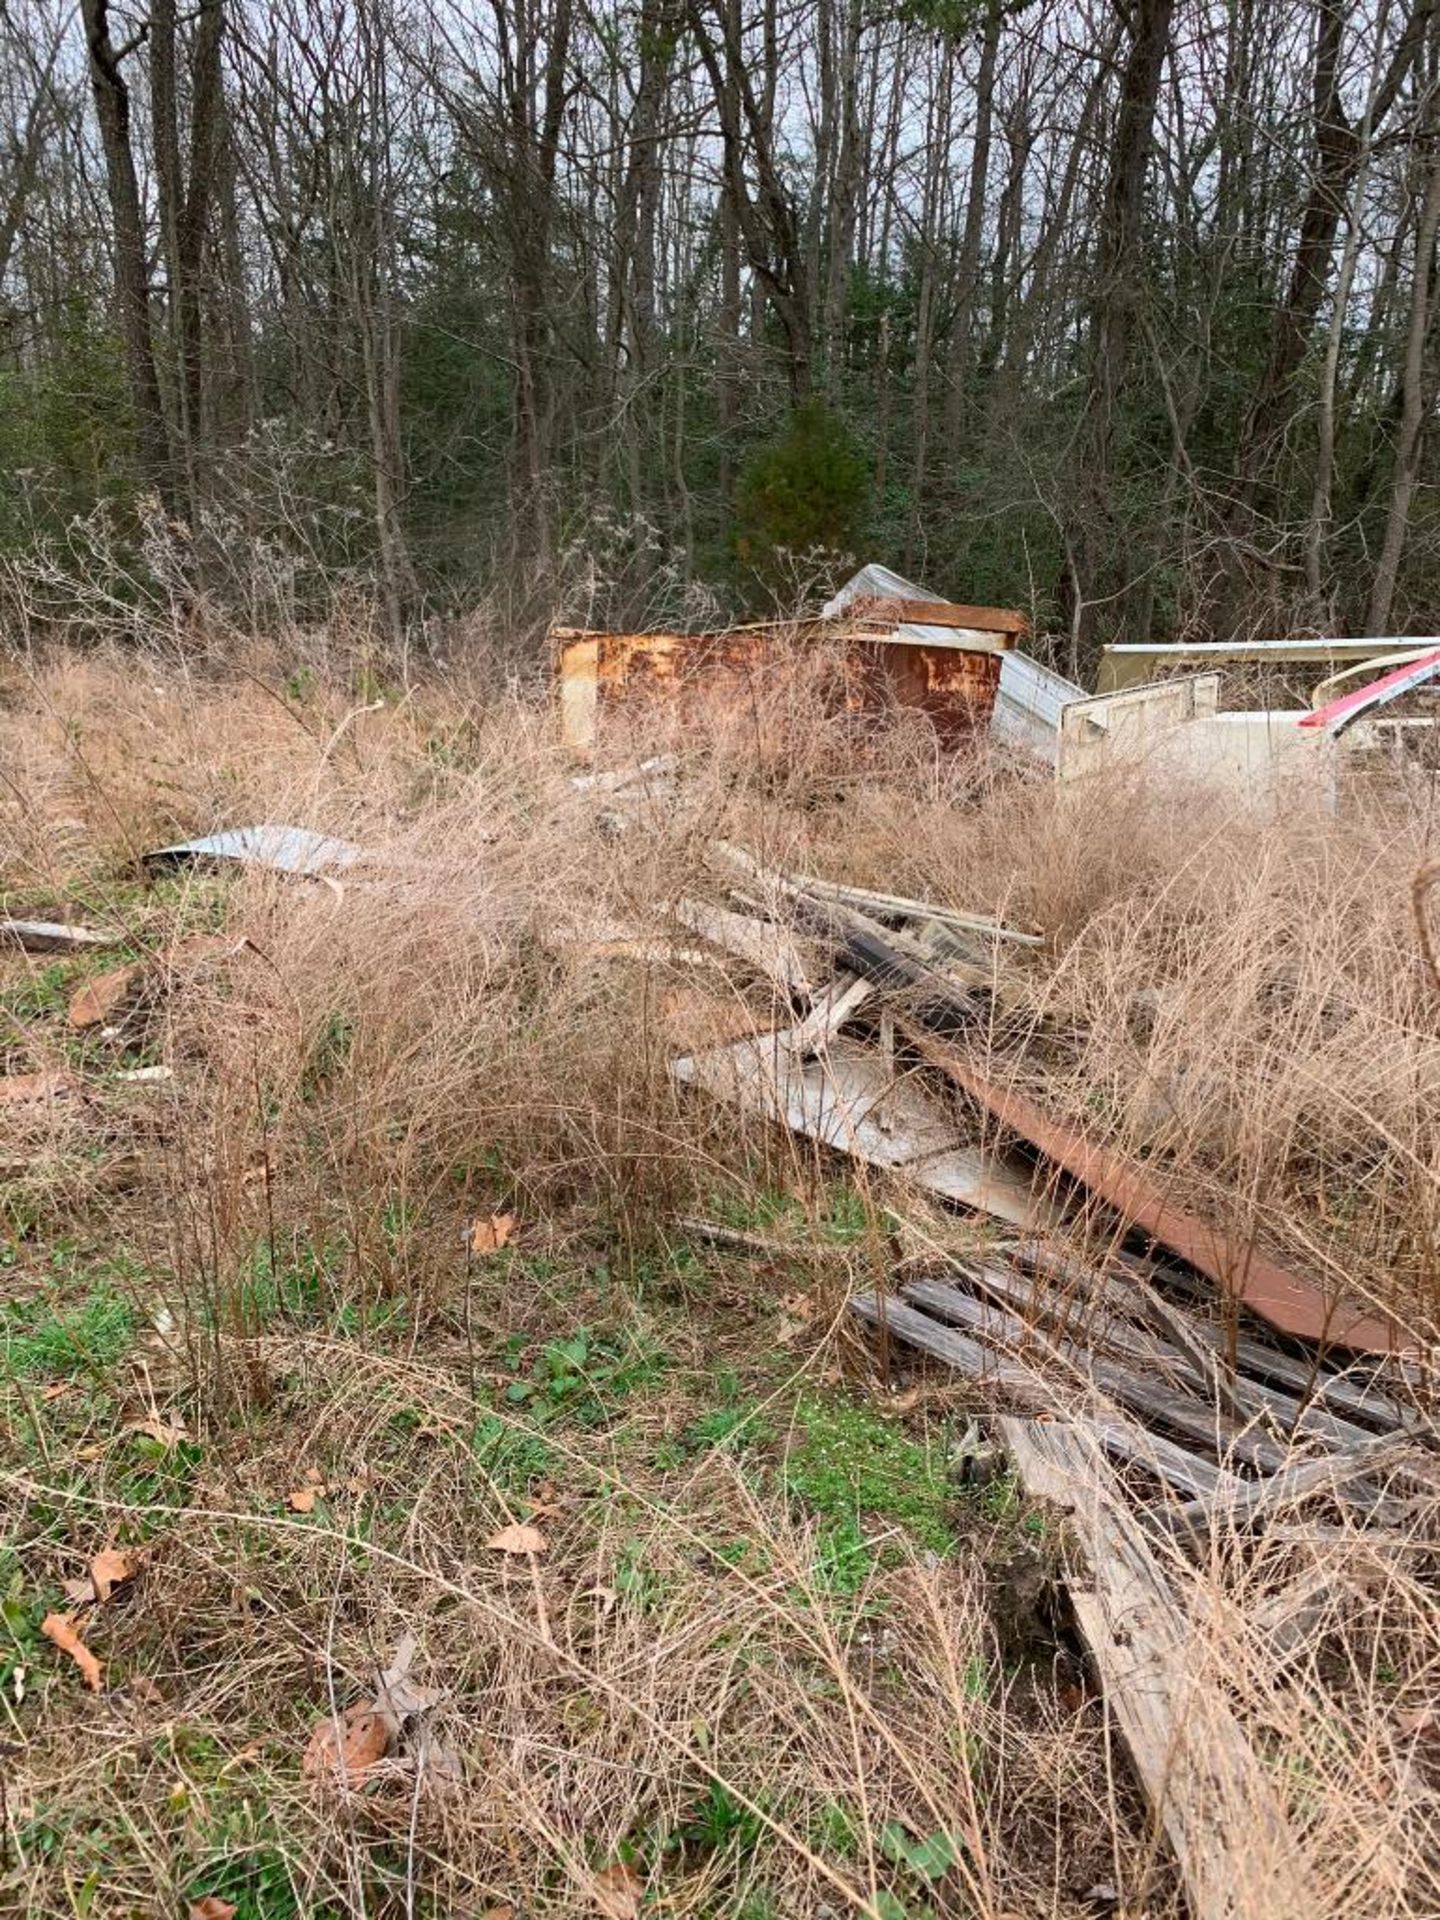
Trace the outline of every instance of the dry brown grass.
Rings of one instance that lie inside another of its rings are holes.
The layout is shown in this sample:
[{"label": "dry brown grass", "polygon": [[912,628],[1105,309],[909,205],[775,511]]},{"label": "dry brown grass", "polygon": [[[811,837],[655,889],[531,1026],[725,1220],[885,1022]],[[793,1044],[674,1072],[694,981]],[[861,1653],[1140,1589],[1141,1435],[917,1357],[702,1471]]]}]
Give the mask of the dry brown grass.
[{"label": "dry brown grass", "polygon": [[[804,679],[696,730],[616,732],[607,759],[676,746],[685,770],[614,824],[605,797],[573,790],[542,702],[447,681],[285,680],[273,659],[196,667],[100,652],[11,668],[0,713],[0,850],[10,906],[76,909],[148,947],[220,918],[253,948],[78,1049],[39,961],[3,959],[11,1071],[81,1055],[92,1092],[51,1114],[4,1116],[16,1329],[55,1324],[100,1287],[128,1302],[132,1339],[58,1367],[0,1374],[6,1406],[7,1838],[0,1902],[37,1914],[168,1912],[211,1890],[252,1916],[605,1912],[607,1865],[634,1858],[648,1914],[1070,1915],[1179,1912],[1179,1892],[1049,1605],[1057,1529],[1030,1530],[1012,1486],[946,1497],[954,1551],[940,1558],[895,1514],[862,1515],[860,1559],[786,1474],[808,1445],[805,1406],[864,1407],[942,1458],[968,1394],[947,1379],[905,1416],[890,1413],[843,1315],[848,1288],[883,1277],[895,1251],[882,1187],[832,1233],[844,1172],[674,1092],[671,1053],[775,1009],[735,965],[606,955],[617,937],[675,938],[665,908],[687,892],[720,897],[709,848],[728,837],[777,862],[1033,922],[1052,937],[992,1022],[994,1065],[1153,1162],[1158,1176],[1326,1276],[1428,1315],[1440,1307],[1434,1240],[1440,1081],[1434,994],[1415,941],[1409,886],[1429,847],[1425,816],[1261,819],[1118,785],[1067,792],[993,764],[950,765],[899,727],[863,757]],[[1219,1552],[1194,1587],[1207,1653],[1272,1761],[1314,1872],[1321,1916],[1426,1915],[1440,1907],[1433,1703],[1440,1653],[1427,1556],[1334,1542],[1360,1597],[1319,1614],[1283,1668],[1248,1626],[1260,1594],[1307,1570],[1312,1547]],[[356,1791],[317,1793],[298,1760],[315,1717],[358,1698],[408,1629],[463,1784],[416,1765],[413,1740]],[[141,884],[137,854],[180,835],[261,819],[298,821],[357,840],[372,859],[337,888],[257,875]],[[93,1622],[112,1690],[92,1699],[34,1633],[40,1612],[111,1536],[144,1546],[140,1580]],[[548,1341],[586,1327],[606,1357],[591,1425],[509,1400]],[[727,1205],[795,1248],[754,1262],[684,1244],[672,1218]],[[955,1865],[932,1885],[886,1850],[887,1821],[955,1837]],[[486,1538],[539,1503],[550,1550],[532,1565],[486,1552]],[[513,1257],[466,1256],[465,1222],[509,1210],[524,1223]],[[105,1072],[122,1050],[175,1068],[164,1087],[120,1089]],[[285,1505],[307,1468],[342,1490],[304,1517]],[[120,1430],[155,1415],[190,1429],[178,1451]],[[903,1203],[927,1236],[958,1245],[966,1230]],[[776,1224],[756,1197],[793,1196]]]}]

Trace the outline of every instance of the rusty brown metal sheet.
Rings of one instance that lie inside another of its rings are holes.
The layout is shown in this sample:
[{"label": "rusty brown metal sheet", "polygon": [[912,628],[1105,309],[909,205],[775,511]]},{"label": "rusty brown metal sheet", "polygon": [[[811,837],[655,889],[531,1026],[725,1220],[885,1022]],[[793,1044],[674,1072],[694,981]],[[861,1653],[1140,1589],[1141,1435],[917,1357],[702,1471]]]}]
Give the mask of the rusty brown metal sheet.
[{"label": "rusty brown metal sheet", "polygon": [[870,619],[894,624],[923,625],[998,633],[1018,636],[1029,630],[1029,621],[1021,611],[940,601],[872,596],[860,596],[846,608],[846,614],[853,619]]},{"label": "rusty brown metal sheet", "polygon": [[890,704],[924,711],[946,745],[957,745],[990,722],[1000,678],[1000,651],[928,645],[899,637],[883,636],[851,619],[769,623],[685,635],[674,631],[600,633],[568,629],[552,629],[564,735],[570,746],[591,746],[602,709],[635,701],[672,698],[692,686],[721,701],[745,691],[754,676],[785,659],[787,650],[817,644],[836,646],[846,665],[847,704],[855,713],[880,712]]},{"label": "rusty brown metal sheet", "polygon": [[1392,1316],[1330,1297],[1315,1283],[1165,1198],[1139,1166],[1089,1140],[1073,1126],[1050,1118],[1022,1093],[996,1085],[979,1072],[955,1049],[913,1021],[899,1022],[923,1058],[979,1103],[1001,1125],[1027,1140],[1037,1151],[1139,1229],[1202,1273],[1278,1331],[1323,1344],[1372,1353],[1388,1353],[1421,1346],[1418,1336]]}]

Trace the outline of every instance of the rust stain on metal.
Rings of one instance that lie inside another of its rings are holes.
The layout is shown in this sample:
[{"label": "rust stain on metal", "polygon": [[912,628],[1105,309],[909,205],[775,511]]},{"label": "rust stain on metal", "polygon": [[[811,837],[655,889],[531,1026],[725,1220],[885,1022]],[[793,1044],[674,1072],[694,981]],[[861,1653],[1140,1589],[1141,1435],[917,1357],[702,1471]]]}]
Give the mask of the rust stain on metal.
[{"label": "rust stain on metal", "polygon": [[759,623],[690,635],[674,631],[608,633],[558,628],[553,630],[563,734],[568,746],[589,747],[605,709],[634,701],[673,699],[694,686],[721,703],[745,692],[756,678],[778,670],[782,661],[815,646],[834,647],[840,667],[845,707],[859,716],[898,707],[923,711],[946,746],[955,746],[989,725],[999,685],[1001,656],[1024,618],[990,609],[951,609],[964,614],[980,613],[1012,624],[976,630],[976,643],[915,641],[896,632],[895,607],[911,603],[890,602],[886,620],[858,617],[850,610],[838,618]]},{"label": "rust stain on metal", "polygon": [[1087,1139],[1079,1130],[1047,1116],[1021,1092],[996,1086],[952,1048],[912,1020],[897,1022],[923,1057],[981,1105],[1000,1125],[1016,1133],[1141,1231],[1176,1254],[1279,1331],[1318,1343],[1384,1354],[1420,1344],[1416,1336],[1396,1320],[1325,1296],[1319,1286],[1166,1199],[1137,1165]]}]

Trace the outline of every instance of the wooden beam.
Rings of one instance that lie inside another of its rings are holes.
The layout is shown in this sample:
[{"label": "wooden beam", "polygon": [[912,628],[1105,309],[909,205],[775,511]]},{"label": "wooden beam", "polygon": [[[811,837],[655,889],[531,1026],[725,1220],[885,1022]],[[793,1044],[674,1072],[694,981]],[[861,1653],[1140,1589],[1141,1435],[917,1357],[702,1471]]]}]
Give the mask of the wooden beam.
[{"label": "wooden beam", "polygon": [[1017,635],[1028,632],[1030,623],[1024,613],[1020,611],[939,601],[878,596],[863,596],[849,603],[843,611],[842,618],[880,621],[897,625],[920,625]]},{"label": "wooden beam", "polygon": [[[1053,1377],[1046,1377],[1025,1358],[998,1351],[954,1327],[941,1324],[900,1299],[870,1295],[852,1298],[851,1310],[861,1319],[970,1377],[1000,1388],[1016,1404],[1042,1412],[1054,1406],[1057,1390]],[[1086,1411],[1085,1420],[1102,1444],[1121,1459],[1140,1465],[1190,1500],[1245,1485],[1239,1477],[1135,1422],[1124,1411],[1113,1413],[1100,1408]]]},{"label": "wooden beam", "polygon": [[5,918],[0,918],[0,944],[17,945],[25,951],[39,953],[111,950],[122,943],[118,935],[60,923]]},{"label": "wooden beam", "polygon": [[1247,1740],[1227,1700],[1220,1670],[1211,1671],[1197,1621],[1180,1601],[1095,1439],[1068,1422],[1034,1422],[1008,1417],[1000,1422],[1002,1436],[1030,1496],[1067,1510],[1084,1565],[1069,1581],[1074,1614],[1154,1817],[1170,1842],[1196,1920],[1300,1920],[1321,1910],[1320,1897],[1303,1865],[1300,1840],[1270,1774]]}]

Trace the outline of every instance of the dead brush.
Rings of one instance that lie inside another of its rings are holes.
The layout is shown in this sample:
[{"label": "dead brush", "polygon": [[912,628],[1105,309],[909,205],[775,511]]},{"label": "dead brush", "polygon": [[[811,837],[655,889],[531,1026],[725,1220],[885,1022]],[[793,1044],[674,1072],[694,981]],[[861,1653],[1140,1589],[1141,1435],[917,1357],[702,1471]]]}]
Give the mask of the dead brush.
[{"label": "dead brush", "polygon": [[[1180,1912],[1164,1850],[1108,1744],[1103,1714],[1064,1665],[1009,1667],[991,1616],[986,1556],[1064,1542],[1053,1515],[1028,1534],[1011,1485],[956,1513],[957,1549],[936,1564],[892,1526],[847,1590],[831,1523],[785,1492],[783,1443],[745,1439],[845,1366],[868,1406],[870,1349],[841,1335],[848,1292],[962,1237],[812,1148],[672,1086],[675,1051],[794,1017],[782,996],[675,921],[679,901],[729,898],[719,839],[779,864],[1034,923],[1050,942],[967,1039],[980,1055],[1221,1219],[1381,1298],[1436,1303],[1434,1010],[1408,913],[1424,828],[1296,813],[1266,822],[1115,782],[1063,791],[985,758],[961,775],[906,725],[883,731],[862,762],[819,664],[671,732],[622,723],[590,772],[671,750],[682,766],[624,805],[574,786],[543,707],[434,680],[386,689],[222,669],[145,674],[105,654],[39,664],[0,719],[11,782],[0,795],[7,884],[36,905],[81,901],[154,941],[205,910],[254,948],[156,1007],[146,1041],[175,1072],[129,1188],[79,1176],[63,1200],[86,1249],[134,1248],[138,1344],[92,1405],[29,1398],[5,1457],[1,1532],[51,1582],[113,1530],[146,1546],[136,1595],[97,1616],[93,1637],[117,1684],[101,1701],[103,1745],[50,1668],[42,1718],[0,1691],[29,1745],[7,1806],[14,1844],[3,1892],[38,1915],[73,1910],[39,1833],[71,1835],[76,1885],[97,1872],[115,1912],[237,1890],[233,1861],[262,1861],[278,1892],[266,1911],[597,1913],[618,1897],[686,1914],[1055,1915]],[[1422,1711],[1437,1670],[1427,1562],[1394,1542],[1374,1566],[1350,1559],[1363,1601],[1326,1600],[1282,1659],[1249,1619],[1259,1598],[1345,1546],[1321,1534],[1278,1569],[1239,1543],[1193,1580],[1207,1668],[1256,1728],[1316,1864],[1317,1920],[1436,1910],[1435,1785]],[[297,1764],[317,1717],[361,1699],[405,1630],[418,1632],[438,1737],[462,1754],[462,1788],[429,1777],[403,1742],[363,1788],[316,1793]],[[308,823],[362,844],[368,861],[332,885],[259,875],[152,886],[132,862],[154,840],[253,819]],[[617,1350],[571,1367],[583,1406],[602,1363],[611,1400],[592,1428],[533,1416],[550,1341],[603,1325]],[[779,1244],[780,1255],[700,1250],[675,1223],[688,1214]],[[723,1439],[693,1438],[728,1373],[758,1382]],[[470,1223],[513,1212],[520,1228],[500,1259],[465,1251]],[[195,1458],[116,1430],[151,1411],[186,1427]],[[629,1404],[613,1382],[662,1340],[672,1369]],[[547,1537],[543,1555],[502,1557],[485,1540],[527,1519]],[[51,1216],[15,1237],[18,1285],[32,1289]],[[90,1829],[126,1838],[114,1862],[84,1852]],[[312,1514],[290,1494],[324,1485]]]},{"label": "dead brush", "polygon": [[[1079,1912],[1115,1867],[1107,1834],[1132,1816],[1104,1779],[1099,1718],[1064,1706],[1044,1676],[1007,1677],[975,1578],[908,1560],[854,1592],[837,1611],[809,1523],[758,1497],[721,1453],[662,1495],[616,1474],[594,1451],[563,1460],[560,1505],[542,1521],[547,1551],[525,1564],[484,1552],[485,1531],[516,1511],[516,1494],[452,1449],[385,1446],[385,1425],[397,1406],[420,1406],[437,1429],[467,1412],[467,1394],[448,1372],[332,1348],[317,1354],[305,1393],[312,1457],[362,1469],[362,1491],[307,1519],[266,1516],[264,1496],[296,1477],[296,1460],[253,1453],[206,1509],[190,1509],[151,1551],[136,1606],[112,1614],[100,1643],[118,1671],[143,1660],[157,1679],[114,1703],[113,1750],[127,1757],[123,1771],[68,1778],[62,1755],[13,1812],[23,1825],[41,1803],[52,1821],[101,1794],[160,1870],[106,1879],[117,1902],[225,1885],[224,1862],[188,1847],[170,1878],[175,1768],[157,1734],[183,1684],[189,1752],[216,1749],[256,1810],[246,1836],[301,1907],[403,1907],[415,1897],[582,1914],[606,1910],[605,1889],[654,1890],[675,1911],[894,1912],[928,1904],[938,1913]],[[294,1758],[315,1719],[355,1696],[406,1630],[421,1637],[423,1683],[440,1691],[434,1732],[464,1754],[462,1781],[430,1777],[402,1750],[359,1789],[318,1791],[298,1777]],[[102,1482],[81,1501],[113,1524],[138,1518]],[[41,1861],[20,1859],[32,1912],[49,1912]],[[235,1544],[248,1538],[264,1564],[236,1590]],[[189,1812],[202,1832],[209,1785],[185,1768]],[[1152,1885],[1147,1912],[1172,1911],[1163,1876]]]}]

